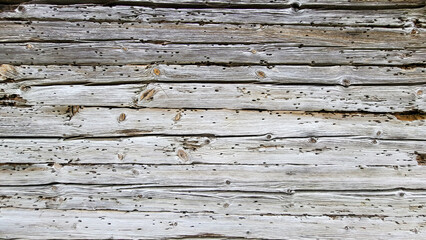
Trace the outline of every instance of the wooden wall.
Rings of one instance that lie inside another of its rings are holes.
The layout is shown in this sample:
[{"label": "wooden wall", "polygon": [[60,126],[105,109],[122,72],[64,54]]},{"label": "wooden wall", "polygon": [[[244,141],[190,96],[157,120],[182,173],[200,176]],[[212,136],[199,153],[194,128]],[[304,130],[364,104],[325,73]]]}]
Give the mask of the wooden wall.
[{"label": "wooden wall", "polygon": [[189,238],[310,239],[426,239],[426,36],[425,30],[426,14],[425,0],[164,0],[94,0],[90,1],[56,0],[32,1],[0,0],[0,238],[25,239],[185,239]]}]

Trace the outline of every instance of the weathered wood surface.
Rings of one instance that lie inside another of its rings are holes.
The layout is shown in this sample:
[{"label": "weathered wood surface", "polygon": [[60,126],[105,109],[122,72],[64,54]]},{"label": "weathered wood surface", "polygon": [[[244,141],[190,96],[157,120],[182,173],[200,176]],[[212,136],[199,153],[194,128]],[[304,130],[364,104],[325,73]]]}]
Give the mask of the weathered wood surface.
[{"label": "weathered wood surface", "polygon": [[426,84],[425,67],[359,66],[323,66],[319,67],[299,65],[295,66],[288,65],[266,66],[261,65],[233,67],[184,65],[138,65],[104,66],[42,65],[24,65],[16,66],[4,64],[0,66],[0,83],[19,82],[19,87],[49,85],[81,84],[96,85],[116,84],[162,82],[196,82],[201,83],[205,82],[220,83],[264,83],[285,84],[340,85],[344,86],[357,85],[401,85]]},{"label": "weathered wood surface", "polygon": [[[35,239],[42,238],[66,238],[79,239],[83,237],[98,239],[107,239],[119,235],[125,238],[138,238],[142,235],[144,239],[169,238],[176,238],[180,239],[187,238],[262,238],[281,239],[285,231],[286,237],[312,239],[319,238],[351,238],[355,232],[359,238],[379,238],[383,236],[382,232],[386,232],[387,237],[402,239],[408,237],[412,239],[424,239],[424,225],[420,222],[424,221],[424,217],[375,217],[371,218],[359,217],[336,217],[322,216],[318,217],[308,216],[280,216],[258,215],[253,216],[237,215],[218,215],[211,213],[171,213],[149,212],[86,211],[70,210],[66,211],[56,210],[41,210],[37,211],[25,209],[3,208],[1,210],[0,222],[3,226],[17,234],[6,233],[4,237],[22,237]],[[32,225],[31,236],[19,230],[29,225]],[[248,226],[259,226],[255,229]],[[39,219],[34,223],[32,219]],[[309,233],[305,230],[309,228]]]},{"label": "weathered wood surface", "polygon": [[149,84],[136,84],[101,86],[71,85],[37,86],[32,87],[12,84],[0,84],[0,88],[4,89],[4,93],[0,93],[0,98],[6,99],[13,95],[12,99],[3,101],[15,105],[42,106],[46,105],[65,106],[73,105],[111,107],[131,107],[172,108],[235,109],[297,110],[304,111],[352,111],[385,112],[426,111],[426,101],[422,92],[426,92],[426,85],[412,86],[352,86],[347,88],[342,86],[320,86],[298,85],[294,86],[241,84],[181,83],[172,84],[166,83],[153,83]]},{"label": "weathered wood surface", "polygon": [[425,64],[426,48],[420,48],[395,50],[359,49],[332,47],[300,47],[300,44],[237,44],[233,45],[213,44],[166,44],[144,43],[137,41],[100,41],[102,42],[83,43],[0,43],[0,57],[7,64],[22,64],[53,65],[60,64],[87,65],[110,65],[162,63],[167,64],[205,64],[228,65],[273,65],[277,64],[310,65],[396,65]]},{"label": "weathered wood surface", "polygon": [[237,0],[89,0],[0,0],[0,89],[0,238],[47,239],[197,239],[201,238],[296,239],[425,239],[426,169],[426,92],[425,4],[424,0],[311,0],[289,1]]},{"label": "weathered wood surface", "polygon": [[58,139],[4,139],[0,141],[0,147],[3,153],[0,157],[0,162],[14,164],[55,163],[64,165],[69,163],[80,164],[185,164],[216,164],[245,165],[268,164],[311,165],[364,166],[397,166],[418,165],[423,163],[417,161],[420,154],[425,153],[424,144],[418,141],[366,139],[351,137],[290,138],[274,138],[266,136],[256,137],[173,137],[147,136],[141,137],[110,139],[72,139],[68,140]]},{"label": "weathered wood surface", "polygon": [[52,208],[64,210],[103,210],[153,212],[190,212],[194,213],[209,212],[217,214],[272,215],[321,216],[325,213],[330,216],[379,216],[384,217],[388,216],[407,217],[413,215],[425,215],[426,197],[422,191],[410,190],[368,191],[335,191],[331,192],[309,191],[297,191],[291,190],[282,193],[264,192],[245,192],[217,191],[207,188],[200,189],[188,188],[166,188],[158,189],[135,185],[110,186],[100,185],[92,185],[88,186],[64,184],[57,184],[47,186],[1,187],[3,194],[0,198],[0,206],[3,207],[48,209]]},{"label": "weathered wood surface", "polygon": [[178,7],[192,6],[193,7],[208,7],[212,6],[231,7],[250,7],[257,8],[261,7],[272,8],[279,8],[292,7],[297,9],[300,8],[318,7],[341,8],[347,9],[356,8],[393,8],[416,7],[424,7],[425,3],[424,0],[353,0],[300,0],[296,2],[292,0],[285,0],[279,1],[275,0],[271,1],[257,0],[181,0],[1,0],[0,3],[13,4],[25,2],[60,4],[75,4],[88,3],[120,5],[122,4],[135,5],[146,5],[155,6],[162,5]]},{"label": "weathered wood surface", "polygon": [[3,11],[0,12],[0,19],[9,20],[36,20],[55,21],[59,20],[71,22],[78,21],[111,22],[139,22],[162,23],[172,22],[187,23],[216,23],[237,24],[296,25],[329,26],[381,27],[419,27],[424,26],[425,20],[424,9],[402,9],[397,11],[391,10],[355,10],[351,11],[341,10],[307,9],[300,9],[296,10],[292,8],[276,9],[226,9],[222,8],[214,9],[201,9],[181,8],[177,9],[169,8],[155,8],[135,6],[126,6],[118,5],[113,8],[97,5],[66,5],[62,6],[39,4],[23,4],[19,6],[3,6]]},{"label": "weathered wood surface", "polygon": [[43,185],[56,183],[89,185],[94,184],[116,185],[125,184],[138,184],[148,187],[176,187],[211,188],[215,190],[250,191],[262,192],[266,189],[271,192],[286,192],[290,190],[324,190],[333,191],[356,190],[366,190],[413,189],[424,190],[424,186],[418,183],[426,181],[423,167],[414,166],[393,168],[394,167],[362,167],[332,166],[256,165],[213,165],[209,164],[181,165],[150,165],[128,164],[99,164],[79,165],[69,164],[65,165],[57,164],[2,164],[0,168],[0,175],[2,179],[0,186],[27,185]]},{"label": "weathered wood surface", "polygon": [[426,129],[424,125],[424,114],[405,115],[401,114],[383,114],[300,112],[278,111],[246,110],[161,109],[147,108],[141,109],[119,108],[85,107],[48,107],[38,106],[34,108],[10,107],[5,106],[0,109],[0,137],[18,137],[97,137],[152,135],[204,135],[227,136],[256,136],[269,134],[275,137],[310,137],[333,136],[354,136],[385,139],[409,139],[426,140]]},{"label": "weathered wood surface", "polygon": [[[64,41],[77,41],[136,40],[148,42],[181,43],[219,43],[223,44],[238,43],[284,43],[290,45],[313,46],[327,46],[361,48],[376,48],[389,49],[416,48],[424,46],[426,37],[423,31],[411,29],[382,29],[378,28],[326,27],[294,26],[264,26],[217,24],[194,24],[188,23],[184,24],[166,23],[151,24],[139,23],[104,23],[43,21],[21,22],[1,22],[0,29],[3,33],[0,42],[10,42],[41,41],[45,42]],[[390,46],[387,39],[393,39],[394,43]]]}]

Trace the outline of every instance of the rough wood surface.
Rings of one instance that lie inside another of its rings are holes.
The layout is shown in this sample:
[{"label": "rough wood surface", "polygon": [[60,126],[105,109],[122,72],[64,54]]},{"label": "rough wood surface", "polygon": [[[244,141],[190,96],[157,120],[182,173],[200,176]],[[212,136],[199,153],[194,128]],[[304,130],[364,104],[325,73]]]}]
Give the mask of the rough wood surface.
[{"label": "rough wood surface", "polygon": [[237,44],[233,45],[215,44],[166,44],[144,43],[137,41],[102,41],[89,43],[0,43],[0,58],[7,64],[26,64],[51,65],[62,64],[85,65],[110,65],[162,63],[167,64],[207,64],[230,65],[273,65],[277,64],[334,65],[402,65],[419,64],[424,67],[426,52],[426,48],[406,49],[398,50],[356,49],[340,47],[300,47],[300,44]]},{"label": "rough wood surface", "polygon": [[426,83],[425,0],[310,0],[289,1],[239,0],[0,0],[0,239],[357,239],[426,239],[426,201]]},{"label": "rough wood surface", "polygon": [[3,11],[0,12],[0,19],[11,20],[18,20],[22,19],[56,21],[60,20],[69,22],[80,21],[107,22],[139,22],[162,23],[168,22],[191,23],[215,23],[238,24],[292,25],[335,26],[374,27],[423,27],[426,21],[423,8],[406,9],[402,9],[398,11],[390,10],[355,10],[351,11],[341,10],[307,9],[302,9],[296,10],[291,8],[279,9],[245,9],[242,11],[239,9],[226,9],[222,8],[214,9],[199,9],[181,8],[177,9],[169,8],[156,8],[133,6],[124,6],[120,5],[113,8],[97,5],[66,5],[62,6],[38,4],[23,4],[18,7],[3,6]]},{"label": "rough wood surface", "polygon": [[88,186],[65,184],[56,184],[47,186],[0,187],[3,194],[0,198],[0,206],[31,209],[49,209],[53,208],[64,210],[104,210],[150,212],[181,212],[194,213],[209,212],[217,214],[272,215],[323,216],[325,212],[329,216],[345,216],[384,217],[388,216],[407,217],[413,215],[425,215],[426,196],[423,191],[414,190],[364,191],[331,191],[327,192],[313,191],[297,191],[291,190],[282,193],[264,192],[245,192],[217,191],[207,188],[200,189],[188,188],[164,188],[158,189],[134,185],[113,186],[97,185]]},{"label": "rough wood surface", "polygon": [[[424,239],[424,225],[420,222],[424,221],[424,217],[377,217],[373,218],[357,217],[333,217],[323,216],[319,217],[299,216],[280,216],[258,215],[254,216],[236,215],[218,215],[211,213],[191,213],[131,212],[70,210],[66,211],[56,210],[41,210],[37,211],[25,209],[3,208],[0,212],[0,224],[16,234],[6,233],[4,237],[22,237],[34,239],[43,238],[66,238],[79,239],[83,237],[97,239],[108,239],[118,235],[124,238],[140,238],[145,239],[168,238],[188,239],[205,238],[262,238],[281,239],[284,231],[289,238],[297,238],[314,239],[318,237],[327,238],[333,237],[342,238],[353,237],[355,233],[359,238],[374,237],[379,238],[384,235],[380,232],[386,232],[387,237],[402,239],[408,237],[412,239]],[[30,235],[19,230],[29,225],[33,226]],[[248,226],[257,226],[255,230]],[[32,219],[39,219],[34,223]],[[305,230],[309,228],[309,233]]]},{"label": "rough wood surface", "polygon": [[272,1],[256,0],[180,0],[0,0],[0,3],[13,4],[25,2],[59,4],[77,4],[86,3],[106,4],[113,5],[117,4],[140,5],[149,5],[154,6],[163,5],[177,7],[189,6],[190,7],[209,7],[213,6],[228,7],[248,7],[257,8],[261,7],[272,8],[284,8],[293,7],[294,9],[314,7],[314,8],[321,7],[350,9],[353,8],[393,8],[416,7],[424,7],[425,3],[424,0],[353,0],[299,0],[295,2],[292,0],[284,0],[280,1],[274,0]]},{"label": "rough wood surface", "polygon": [[185,65],[138,65],[104,66],[42,65],[20,65],[16,66],[4,64],[0,66],[0,83],[18,82],[22,86],[80,84],[97,85],[156,82],[177,82],[248,83],[300,84],[335,85],[349,86],[354,85],[402,85],[425,84],[426,80],[424,76],[426,69],[422,67],[347,66],[325,66],[317,67],[300,65],[296,66],[287,65],[265,66],[260,65],[235,67],[209,66]]},{"label": "rough wood surface", "polygon": [[387,139],[409,139],[426,140],[426,129],[424,125],[424,114],[416,114],[411,120],[410,116],[387,114],[339,113],[271,111],[251,110],[230,110],[158,109],[148,108],[140,109],[89,107],[48,107],[38,106],[34,108],[10,107],[0,108],[0,137],[11,137],[15,136],[26,137],[84,137],[97,136],[101,137],[120,136],[155,135],[205,135],[226,136],[265,135],[269,134],[275,137],[310,137],[333,136],[356,136]]},{"label": "rough wood surface", "polygon": [[68,140],[58,139],[4,139],[0,141],[0,147],[3,153],[0,157],[0,163],[22,164],[27,163],[49,163],[66,164],[70,163],[85,164],[183,164],[187,165],[196,164],[212,164],[249,165],[264,164],[317,165],[360,166],[397,166],[420,165],[417,161],[418,154],[425,153],[424,144],[418,141],[400,140],[382,140],[351,137],[287,138],[274,138],[266,136],[251,137],[175,137],[148,136],[144,137],[101,139],[72,139]]},{"label": "rough wood surface", "polygon": [[[43,22],[33,21],[31,22],[4,22],[0,25],[0,29],[3,33],[0,42],[22,42],[41,41],[45,42],[64,41],[72,41],[77,42],[81,41],[114,40],[138,40],[146,42],[185,43],[201,43],[205,44],[214,43],[226,44],[237,43],[242,44],[257,43],[284,43],[289,45],[310,46],[327,46],[361,48],[399,49],[404,48],[416,48],[424,46],[426,37],[423,31],[411,29],[394,29],[338,27],[282,26],[264,26],[217,24],[207,24],[203,25],[188,23],[184,24],[166,23],[152,24],[138,23],[102,23],[80,22],[59,22],[53,21]],[[390,46],[387,39],[393,39],[394,43]]]},{"label": "rough wood surface", "polygon": [[353,86],[349,87],[337,86],[326,86],[294,85],[286,86],[277,85],[229,84],[193,83],[189,84],[181,83],[172,84],[166,83],[153,83],[149,84],[137,84],[98,86],[74,85],[34,86],[27,86],[11,84],[0,84],[0,88],[4,89],[4,93],[0,93],[0,98],[14,98],[4,101],[10,104],[17,105],[42,106],[47,105],[64,106],[75,105],[84,106],[125,107],[178,108],[227,109],[253,109],[303,111],[351,111],[384,112],[426,111],[426,101],[422,92],[426,92],[426,85],[410,86]]}]

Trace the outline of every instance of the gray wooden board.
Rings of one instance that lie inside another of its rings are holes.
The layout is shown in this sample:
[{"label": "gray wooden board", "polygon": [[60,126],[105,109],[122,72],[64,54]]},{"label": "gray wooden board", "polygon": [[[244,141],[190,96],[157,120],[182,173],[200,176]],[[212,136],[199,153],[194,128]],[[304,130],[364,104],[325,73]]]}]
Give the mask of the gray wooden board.
[{"label": "gray wooden board", "polygon": [[1,64],[0,69],[0,83],[17,82],[19,87],[49,85],[81,84],[96,85],[156,82],[196,82],[201,83],[205,82],[222,83],[263,83],[284,84],[340,85],[344,86],[357,85],[403,85],[426,84],[425,67],[359,66],[325,66],[317,67],[301,65],[253,66],[230,67],[214,66],[180,65],[137,65],[103,66],[41,65],[15,65]]},{"label": "gray wooden board", "polygon": [[383,114],[300,112],[277,111],[241,110],[163,109],[146,108],[142,109],[91,107],[80,108],[37,106],[35,107],[1,107],[0,112],[0,136],[5,137],[86,137],[93,136],[97,137],[151,135],[208,135],[223,136],[270,135],[276,137],[309,137],[332,136],[356,136],[387,139],[403,139],[426,140],[424,119],[408,119],[414,121],[407,121],[399,115]]},{"label": "gray wooden board", "polygon": [[[425,36],[424,31],[417,30],[410,28],[404,29],[337,27],[283,26],[265,26],[218,24],[206,24],[202,25],[189,23],[184,24],[166,23],[103,23],[81,22],[34,21],[30,22],[14,22],[6,21],[0,23],[0,31],[4,33],[0,37],[0,42],[21,42],[42,41],[46,42],[63,41],[74,41],[139,40],[149,42],[182,43],[201,43],[206,44],[210,43],[229,44],[270,43],[283,43],[291,45],[310,46],[327,46],[340,47],[394,49],[421,47],[425,45]],[[391,46],[387,39],[391,39],[395,42]]]},{"label": "gray wooden board", "polygon": [[146,136],[146,137],[91,139],[16,139],[12,138],[0,140],[0,147],[3,153],[0,157],[0,163],[22,164],[27,163],[49,163],[66,164],[70,163],[87,164],[176,164],[212,164],[249,165],[266,164],[359,166],[397,166],[418,165],[417,154],[425,154],[424,142],[404,140],[381,140],[350,137],[289,138],[271,138],[267,136],[253,137],[178,137]]},{"label": "gray wooden board", "polygon": [[188,84],[182,83],[153,83],[149,84],[135,84],[100,86],[70,85],[36,86],[30,87],[17,84],[0,84],[0,88],[5,92],[0,92],[0,97],[14,96],[14,100],[7,100],[8,104],[36,106],[42,106],[46,105],[65,106],[73,105],[84,106],[124,107],[179,108],[226,109],[254,109],[302,111],[351,111],[384,112],[426,111],[426,101],[423,94],[426,90],[426,85],[408,86],[353,86],[349,87],[335,86],[292,85],[286,86],[277,85],[231,84],[193,83]]},{"label": "gray wooden board", "polygon": [[143,43],[139,41],[101,41],[90,43],[0,43],[0,56],[4,64],[27,64],[50,65],[63,64],[86,65],[112,65],[161,63],[170,64],[184,64],[251,65],[300,64],[311,65],[403,65],[416,64],[425,65],[426,50],[422,48],[394,50],[359,49],[332,47],[302,47],[298,44],[235,44],[231,45],[215,44],[163,44]]},{"label": "gray wooden board", "polygon": [[208,7],[212,6],[231,7],[235,6],[250,7],[256,8],[261,6],[269,8],[280,7],[293,7],[297,9],[301,7],[317,7],[342,8],[346,9],[355,8],[393,8],[416,7],[424,7],[425,3],[424,0],[373,0],[369,1],[361,0],[353,0],[349,1],[345,0],[299,0],[295,2],[292,0],[287,0],[279,1],[275,0],[271,1],[257,0],[183,0],[1,0],[0,3],[13,4],[25,2],[43,3],[62,4],[79,4],[83,3],[110,4],[115,4],[119,5],[123,4],[134,5],[165,5],[179,7],[185,6]]},{"label": "gray wooden board", "polygon": [[426,126],[425,75],[426,53],[424,32],[425,0],[309,0],[289,1],[233,0],[111,0],[40,0],[36,1],[0,0],[0,80],[0,238],[25,239],[313,239],[426,239],[426,191]]},{"label": "gray wooden board", "polygon": [[407,9],[367,10],[369,9],[349,11],[345,10],[304,9],[296,10],[291,8],[277,9],[237,9],[215,8],[200,9],[182,8],[177,9],[171,8],[155,8],[135,6],[127,6],[119,5],[112,8],[106,6],[94,5],[66,5],[62,6],[42,4],[23,4],[19,6],[3,6],[3,11],[0,12],[0,19],[9,20],[29,19],[33,20],[62,21],[72,22],[79,21],[108,22],[141,22],[160,23],[169,22],[192,23],[215,23],[238,24],[292,25],[333,26],[376,27],[416,27],[424,26],[425,21],[424,9],[420,8]]}]

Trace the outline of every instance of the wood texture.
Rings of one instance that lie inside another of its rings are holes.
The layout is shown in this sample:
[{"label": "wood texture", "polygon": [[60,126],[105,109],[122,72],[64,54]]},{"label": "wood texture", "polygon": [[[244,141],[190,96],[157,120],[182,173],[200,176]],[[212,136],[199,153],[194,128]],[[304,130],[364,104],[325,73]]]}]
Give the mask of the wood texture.
[{"label": "wood texture", "polygon": [[424,115],[420,114],[417,119],[404,119],[401,115],[383,114],[341,113],[327,113],[315,112],[311,113],[280,111],[242,110],[208,110],[156,109],[148,108],[142,109],[89,107],[81,108],[55,107],[47,107],[37,106],[36,108],[4,107],[0,109],[0,136],[5,137],[19,136],[24,137],[85,137],[96,136],[103,137],[118,136],[157,135],[211,135],[220,136],[271,135],[275,137],[310,137],[333,136],[356,136],[389,139],[411,139],[426,140]]},{"label": "wood texture", "polygon": [[322,7],[351,9],[352,8],[392,8],[415,7],[424,7],[425,3],[424,0],[353,0],[350,1],[346,0],[300,0],[295,3],[294,1],[290,0],[277,1],[275,0],[271,1],[257,0],[183,0],[185,1],[177,0],[100,0],[1,0],[0,3],[13,4],[25,2],[61,4],[79,4],[83,3],[110,4],[147,5],[155,6],[162,5],[180,7],[188,6],[199,7],[221,6],[222,7],[251,7],[255,8],[260,7],[272,8],[277,7],[292,7],[296,9],[303,7]]},{"label": "wood texture", "polygon": [[[0,42],[51,41],[70,41],[123,40],[138,40],[148,42],[181,43],[219,43],[223,44],[238,43],[285,43],[290,45],[311,46],[336,46],[356,48],[363,48],[400,49],[405,47],[412,48],[422,47],[425,43],[425,34],[421,31],[410,29],[402,30],[398,29],[358,28],[291,26],[264,26],[217,24],[210,24],[202,25],[189,23],[185,24],[166,23],[156,24],[134,23],[101,23],[79,22],[37,22],[8,22],[0,24],[0,30],[5,34],[0,38]],[[392,39],[396,42],[390,46],[386,39]],[[66,28],[66,34],[63,33]]]},{"label": "wood texture", "polygon": [[245,10],[220,8],[213,9],[209,8],[199,8],[195,9],[187,8],[155,8],[135,6],[128,6],[118,5],[113,8],[97,5],[66,5],[62,6],[39,4],[23,4],[18,7],[4,6],[2,12],[0,12],[0,19],[10,20],[29,19],[34,20],[55,21],[59,20],[69,22],[82,21],[105,22],[139,22],[162,23],[174,22],[185,23],[223,23],[230,24],[301,25],[324,26],[343,26],[366,27],[417,27],[424,26],[425,20],[424,9],[420,8],[395,10],[355,10],[351,11],[343,10],[311,9],[296,9],[291,8],[277,9],[243,9]]},{"label": "wood texture", "polygon": [[97,185],[88,186],[64,184],[55,184],[47,186],[1,187],[3,194],[0,198],[0,207],[49,209],[53,208],[63,210],[111,210],[115,211],[193,213],[209,212],[214,214],[249,215],[267,215],[276,216],[283,215],[306,216],[323,216],[325,212],[330,217],[348,216],[381,217],[391,216],[400,217],[408,217],[412,215],[424,215],[425,194],[420,191],[411,190],[369,191],[336,191],[332,192],[306,191],[299,191],[291,190],[282,193],[264,192],[248,192],[214,191],[208,188],[201,189],[187,188],[166,188],[158,189],[134,185],[113,186]]},{"label": "wood texture", "polygon": [[233,45],[211,44],[164,44],[164,45],[131,41],[103,41],[90,43],[0,43],[0,56],[6,64],[23,64],[54,65],[58,64],[91,65],[150,64],[154,63],[175,64],[252,65],[273,65],[277,64],[310,65],[402,65],[419,64],[423,66],[426,62],[425,58],[426,52],[424,48],[418,49],[388,50],[339,48],[335,47],[301,47],[289,47],[289,44],[250,44],[246,45],[238,44]]},{"label": "wood texture", "polygon": [[359,85],[401,85],[426,84],[426,79],[424,75],[426,69],[422,67],[348,66],[324,66],[318,67],[299,65],[293,66],[289,65],[263,66],[258,65],[252,66],[231,67],[186,65],[138,65],[104,66],[41,65],[20,65],[16,66],[5,64],[0,66],[0,82],[5,83],[19,82],[17,87],[75,84],[99,85],[116,84],[161,82],[169,82],[228,83],[265,83],[284,84],[340,85],[344,86]]},{"label": "wood texture", "polygon": [[[23,209],[6,208],[1,210],[0,223],[6,228],[18,233],[14,234],[7,233],[4,237],[27,237],[35,239],[42,237],[54,237],[78,239],[83,236],[89,238],[106,239],[119,235],[125,238],[138,238],[143,235],[143,239],[162,238],[227,238],[231,237],[244,238],[268,238],[277,239],[282,238],[282,233],[275,229],[281,229],[290,238],[297,238],[301,236],[310,239],[318,237],[351,237],[355,233],[360,237],[382,237],[376,232],[389,232],[388,236],[394,238],[404,238],[408,236],[413,239],[421,239],[425,236],[422,232],[424,227],[421,223],[422,217],[414,217],[358,218],[344,217],[335,219],[326,216],[316,217],[276,216],[261,215],[253,216],[202,214],[168,213],[145,213],[102,211],[83,211],[71,210],[67,211],[53,210],[43,210],[35,211]],[[18,231],[28,225],[32,226],[31,236]],[[256,225],[259,227],[255,229],[246,226]],[[306,233],[306,228],[310,228],[310,232]],[[26,216],[20,219],[15,216]],[[34,224],[33,219],[39,219]],[[110,229],[107,233],[104,229]],[[323,224],[315,224],[319,222]]]},{"label": "wood texture", "polygon": [[0,162],[14,164],[56,163],[64,165],[69,163],[82,164],[176,164],[215,164],[246,165],[267,164],[359,166],[397,166],[420,165],[416,160],[419,154],[424,153],[424,144],[418,141],[365,139],[353,137],[271,138],[272,136],[246,137],[174,137],[145,136],[141,137],[110,139],[72,139],[68,140],[58,139],[4,139],[0,141],[0,147],[3,153],[0,157]]},{"label": "wood texture", "polygon": [[89,0],[0,0],[0,239],[376,239],[425,239],[426,169],[426,83],[425,0],[308,0],[290,1],[238,0]]},{"label": "wood texture", "polygon": [[157,83],[149,84],[136,84],[101,86],[72,85],[36,86],[31,87],[7,84],[0,86],[4,91],[0,96],[4,98],[15,96],[10,100],[6,100],[10,104],[17,105],[42,106],[47,105],[64,106],[75,105],[84,106],[125,107],[178,108],[227,109],[253,109],[303,111],[351,111],[384,112],[426,111],[426,102],[423,94],[418,94],[426,91],[426,85],[412,86],[388,86],[353,86],[346,88],[342,86],[316,86],[302,85],[292,86],[270,85],[193,83],[189,84],[181,83],[173,84]]}]

